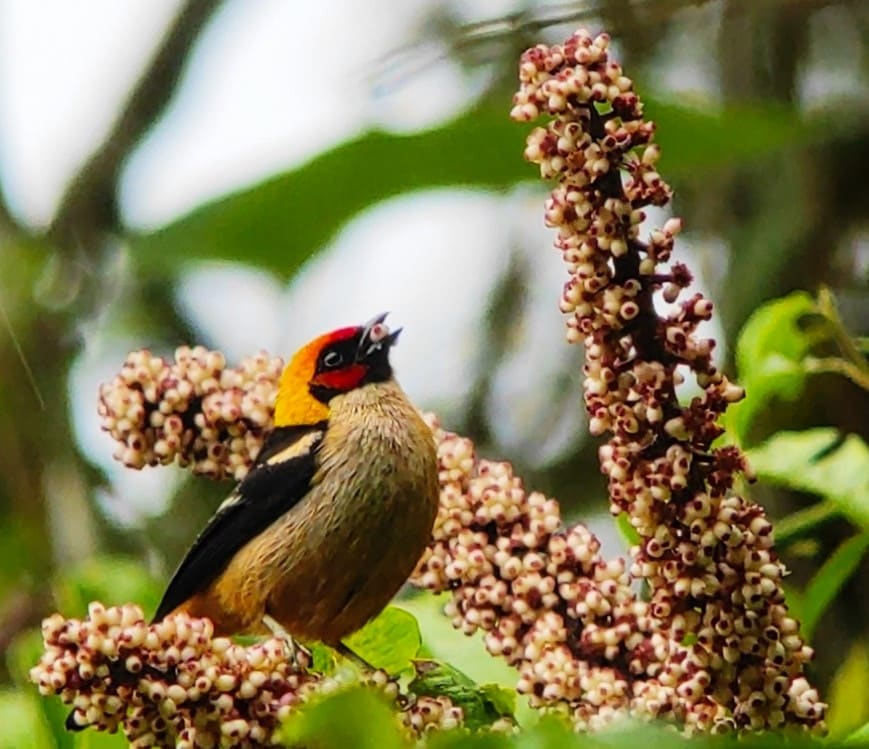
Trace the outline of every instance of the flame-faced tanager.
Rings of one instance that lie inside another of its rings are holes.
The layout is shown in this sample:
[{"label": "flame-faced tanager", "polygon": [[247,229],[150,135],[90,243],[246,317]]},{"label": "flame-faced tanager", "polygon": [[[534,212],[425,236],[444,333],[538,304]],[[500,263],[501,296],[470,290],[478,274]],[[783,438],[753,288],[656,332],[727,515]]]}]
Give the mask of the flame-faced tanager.
[{"label": "flame-faced tanager", "polygon": [[192,545],[171,580],[156,613],[155,621],[177,612],[212,619],[217,634],[283,630],[292,637],[335,645],[380,612],[407,579],[429,540],[438,505],[438,477],[436,451],[431,432],[394,378],[388,355],[401,330],[390,333],[382,314],[364,326],[342,328],[314,339],[297,352],[281,374],[272,428],[250,471],[220,507]]}]

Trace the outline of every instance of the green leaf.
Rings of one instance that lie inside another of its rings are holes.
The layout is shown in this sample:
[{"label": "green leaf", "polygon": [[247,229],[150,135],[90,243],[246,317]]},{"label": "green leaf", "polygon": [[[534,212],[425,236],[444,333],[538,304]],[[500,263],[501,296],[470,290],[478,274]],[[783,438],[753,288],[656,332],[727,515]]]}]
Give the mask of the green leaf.
[{"label": "green leaf", "polygon": [[679,103],[657,99],[643,94],[645,115],[656,122],[656,140],[662,147],[662,173],[669,177],[690,174],[697,166],[708,170],[761,156],[767,156],[776,150],[811,137],[820,130],[813,124],[796,121],[791,110],[785,107],[741,105],[732,105],[722,109],[714,109],[708,101],[698,101],[693,105],[686,106],[684,97]]},{"label": "green leaf", "polygon": [[[627,719],[620,721],[605,729],[591,733],[578,734],[566,720],[554,715],[546,715],[534,727],[517,735],[510,745],[516,749],[635,749],[640,746],[644,749],[685,749],[690,746],[701,747],[708,746],[708,737],[699,736],[690,741],[661,723],[646,723]],[[728,744],[734,747],[743,747],[743,743],[736,743],[735,737],[728,740],[719,739],[714,746],[723,746]]]},{"label": "green leaf", "polygon": [[42,716],[39,704],[39,698],[32,694],[3,690],[0,694],[0,743],[0,749],[44,749],[55,746]]},{"label": "green leaf", "polygon": [[344,749],[349,746],[358,749],[396,749],[407,746],[401,735],[394,712],[374,690],[360,687],[356,687],[338,692],[304,705],[292,713],[280,730],[281,741],[284,746],[308,746],[320,749]]},{"label": "green leaf", "polygon": [[86,730],[79,733],[75,734],[75,741],[74,745],[75,749],[128,749],[129,743],[121,733],[110,734],[93,730]]},{"label": "green leaf", "polygon": [[634,526],[630,523],[630,516],[625,512],[621,512],[616,518],[616,524],[622,538],[626,541],[629,546],[635,546],[639,545],[642,539]]},{"label": "green leaf", "polygon": [[450,698],[454,704],[461,707],[464,711],[465,725],[468,729],[474,730],[490,725],[501,717],[506,716],[512,717],[515,710],[515,692],[495,684],[479,686],[465,674],[448,664],[430,660],[416,662],[417,675],[408,687],[411,692],[420,696],[445,696]]},{"label": "green leaf", "polygon": [[214,258],[243,260],[272,269],[282,277],[290,277],[303,261],[323,247],[346,222],[365,208],[388,198],[421,189],[453,185],[503,189],[519,181],[537,179],[537,171],[521,159],[527,127],[510,121],[508,96],[502,101],[485,103],[440,128],[412,134],[393,134],[375,129],[323,153],[301,167],[208,204],[153,234],[142,236],[133,242],[133,254],[146,262],[176,267],[179,258],[194,259]]},{"label": "green leaf", "polygon": [[801,391],[807,374],[803,361],[813,342],[799,324],[800,319],[817,311],[815,300],[807,293],[799,291],[761,306],[749,317],[738,337],[735,352],[740,381],[747,391],[745,399],[727,410],[727,424],[743,442],[757,412],[774,396],[789,400],[796,398]]},{"label": "green leaf", "polygon": [[479,689],[485,700],[490,703],[500,716],[512,716],[516,709],[517,695],[514,689],[508,689],[498,684],[492,683],[480,685]]},{"label": "green leaf", "polygon": [[845,739],[844,744],[848,746],[856,745],[857,746],[865,746],[869,745],[869,721],[851,734]]},{"label": "green leaf", "polygon": [[556,715],[546,715],[533,727],[522,732],[515,740],[514,746],[518,749],[589,749],[592,745],[589,741],[589,736],[581,736],[575,732],[566,720]]},{"label": "green leaf", "polygon": [[509,749],[516,746],[515,741],[506,735],[493,732],[485,733],[476,733],[460,730],[436,731],[427,736],[425,742],[421,742],[418,746],[428,749]]},{"label": "green leaf", "polygon": [[399,608],[390,606],[360,630],[345,638],[343,642],[347,647],[369,664],[393,675],[409,669],[420,648],[421,637],[418,625],[413,615]]},{"label": "green leaf", "polygon": [[6,654],[6,663],[14,683],[25,693],[29,693],[34,699],[33,708],[38,716],[40,731],[50,735],[50,740],[45,743],[58,749],[71,749],[76,746],[76,735],[67,731],[64,724],[70,708],[63,704],[58,697],[40,697],[35,686],[30,681],[29,673],[31,668],[37,664],[43,652],[43,642],[40,630],[31,630],[21,634],[13,640]]},{"label": "green leaf", "polygon": [[844,584],[858,568],[869,546],[869,531],[854,536],[842,543],[820,568],[809,583],[804,592],[801,606],[797,613],[797,618],[801,620],[802,631],[807,640],[811,640],[819,620],[836,596]]},{"label": "green leaf", "polygon": [[824,500],[788,515],[776,522],[775,527],[775,538],[777,546],[781,547],[813,534],[819,526],[840,515],[837,504],[829,500]]},{"label": "green leaf", "polygon": [[[411,134],[396,134],[374,129],[324,152],[299,167],[210,202],[158,230],[132,238],[133,257],[146,269],[175,270],[180,260],[241,260],[270,269],[286,279],[292,276],[302,262],[324,247],[341,227],[362,210],[388,198],[424,189],[452,186],[502,190],[524,181],[539,181],[539,170],[522,159],[524,140],[534,125],[514,123],[509,119],[510,91],[495,92],[459,117],[436,128]],[[792,114],[767,107],[712,111],[675,105],[646,97],[646,110],[657,123],[668,175],[691,175],[699,168],[731,167],[736,160],[766,153],[812,131],[794,123]]]},{"label": "green leaf", "polygon": [[[423,637],[422,657],[461,665],[462,672],[477,684],[493,683],[505,688],[509,692],[515,692],[515,686],[518,676],[516,670],[507,664],[504,659],[493,657],[486,649],[480,632],[468,637],[454,627],[443,613],[443,607],[450,594],[436,595],[421,591],[401,600],[398,605],[414,614],[420,627]],[[519,700],[516,708],[515,717],[520,726],[527,727],[539,720],[539,712],[529,706],[527,700]]]},{"label": "green leaf", "polygon": [[854,695],[869,695],[869,644],[864,641],[857,641],[851,647],[846,658],[836,673],[827,691],[827,700],[830,706],[826,720],[829,730],[829,735],[833,738],[844,738],[869,720],[869,704],[866,700],[854,699]]},{"label": "green leaf", "polygon": [[318,673],[329,674],[333,672],[335,667],[335,655],[333,650],[327,646],[320,643],[314,643],[310,648],[312,656],[312,670]]},{"label": "green leaf", "polygon": [[97,557],[63,571],[58,577],[55,587],[55,595],[61,612],[65,616],[86,616],[88,603],[98,600],[108,606],[134,603],[142,607],[146,616],[154,609],[159,601],[160,592],[155,582],[140,561],[119,557]]},{"label": "green leaf", "polygon": [[830,428],[819,428],[796,432],[779,432],[759,447],[746,451],[749,461],[760,478],[797,490],[818,494],[836,505],[837,509],[860,527],[869,530],[869,448],[858,435],[849,435],[843,439],[837,430]]}]

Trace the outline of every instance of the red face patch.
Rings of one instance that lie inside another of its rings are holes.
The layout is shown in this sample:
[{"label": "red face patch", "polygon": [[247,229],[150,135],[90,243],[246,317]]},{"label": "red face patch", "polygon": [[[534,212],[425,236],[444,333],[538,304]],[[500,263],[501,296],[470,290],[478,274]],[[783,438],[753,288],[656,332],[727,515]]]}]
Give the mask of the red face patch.
[{"label": "red face patch", "polygon": [[361,328],[357,326],[355,327],[347,327],[335,330],[323,337],[326,343],[331,344],[352,338],[361,332]]},{"label": "red face patch", "polygon": [[312,385],[330,390],[341,392],[345,392],[360,386],[368,371],[366,366],[356,363],[340,369],[319,374],[311,382]]}]

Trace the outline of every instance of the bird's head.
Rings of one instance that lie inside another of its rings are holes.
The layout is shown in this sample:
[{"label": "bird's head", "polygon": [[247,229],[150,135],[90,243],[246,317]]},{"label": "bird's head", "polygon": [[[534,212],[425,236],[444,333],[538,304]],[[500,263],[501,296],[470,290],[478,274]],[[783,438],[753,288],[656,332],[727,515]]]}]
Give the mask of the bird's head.
[{"label": "bird's head", "polygon": [[334,397],[371,383],[389,380],[393,376],[388,351],[398,338],[401,328],[391,332],[384,322],[385,312],[364,325],[342,328],[317,337],[297,351],[285,368],[281,376],[275,408],[275,423],[277,427],[316,423],[328,418],[330,401]]}]

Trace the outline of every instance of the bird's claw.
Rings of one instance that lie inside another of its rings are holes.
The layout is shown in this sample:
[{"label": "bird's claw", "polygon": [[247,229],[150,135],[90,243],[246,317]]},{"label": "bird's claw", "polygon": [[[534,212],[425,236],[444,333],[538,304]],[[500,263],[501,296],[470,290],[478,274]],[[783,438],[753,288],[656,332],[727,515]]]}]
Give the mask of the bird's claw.
[{"label": "bird's claw", "polygon": [[312,653],[293,638],[291,634],[284,629],[277,621],[267,614],[262,619],[263,623],[270,631],[273,635],[282,641],[289,660],[297,670],[306,670],[312,662]]}]

